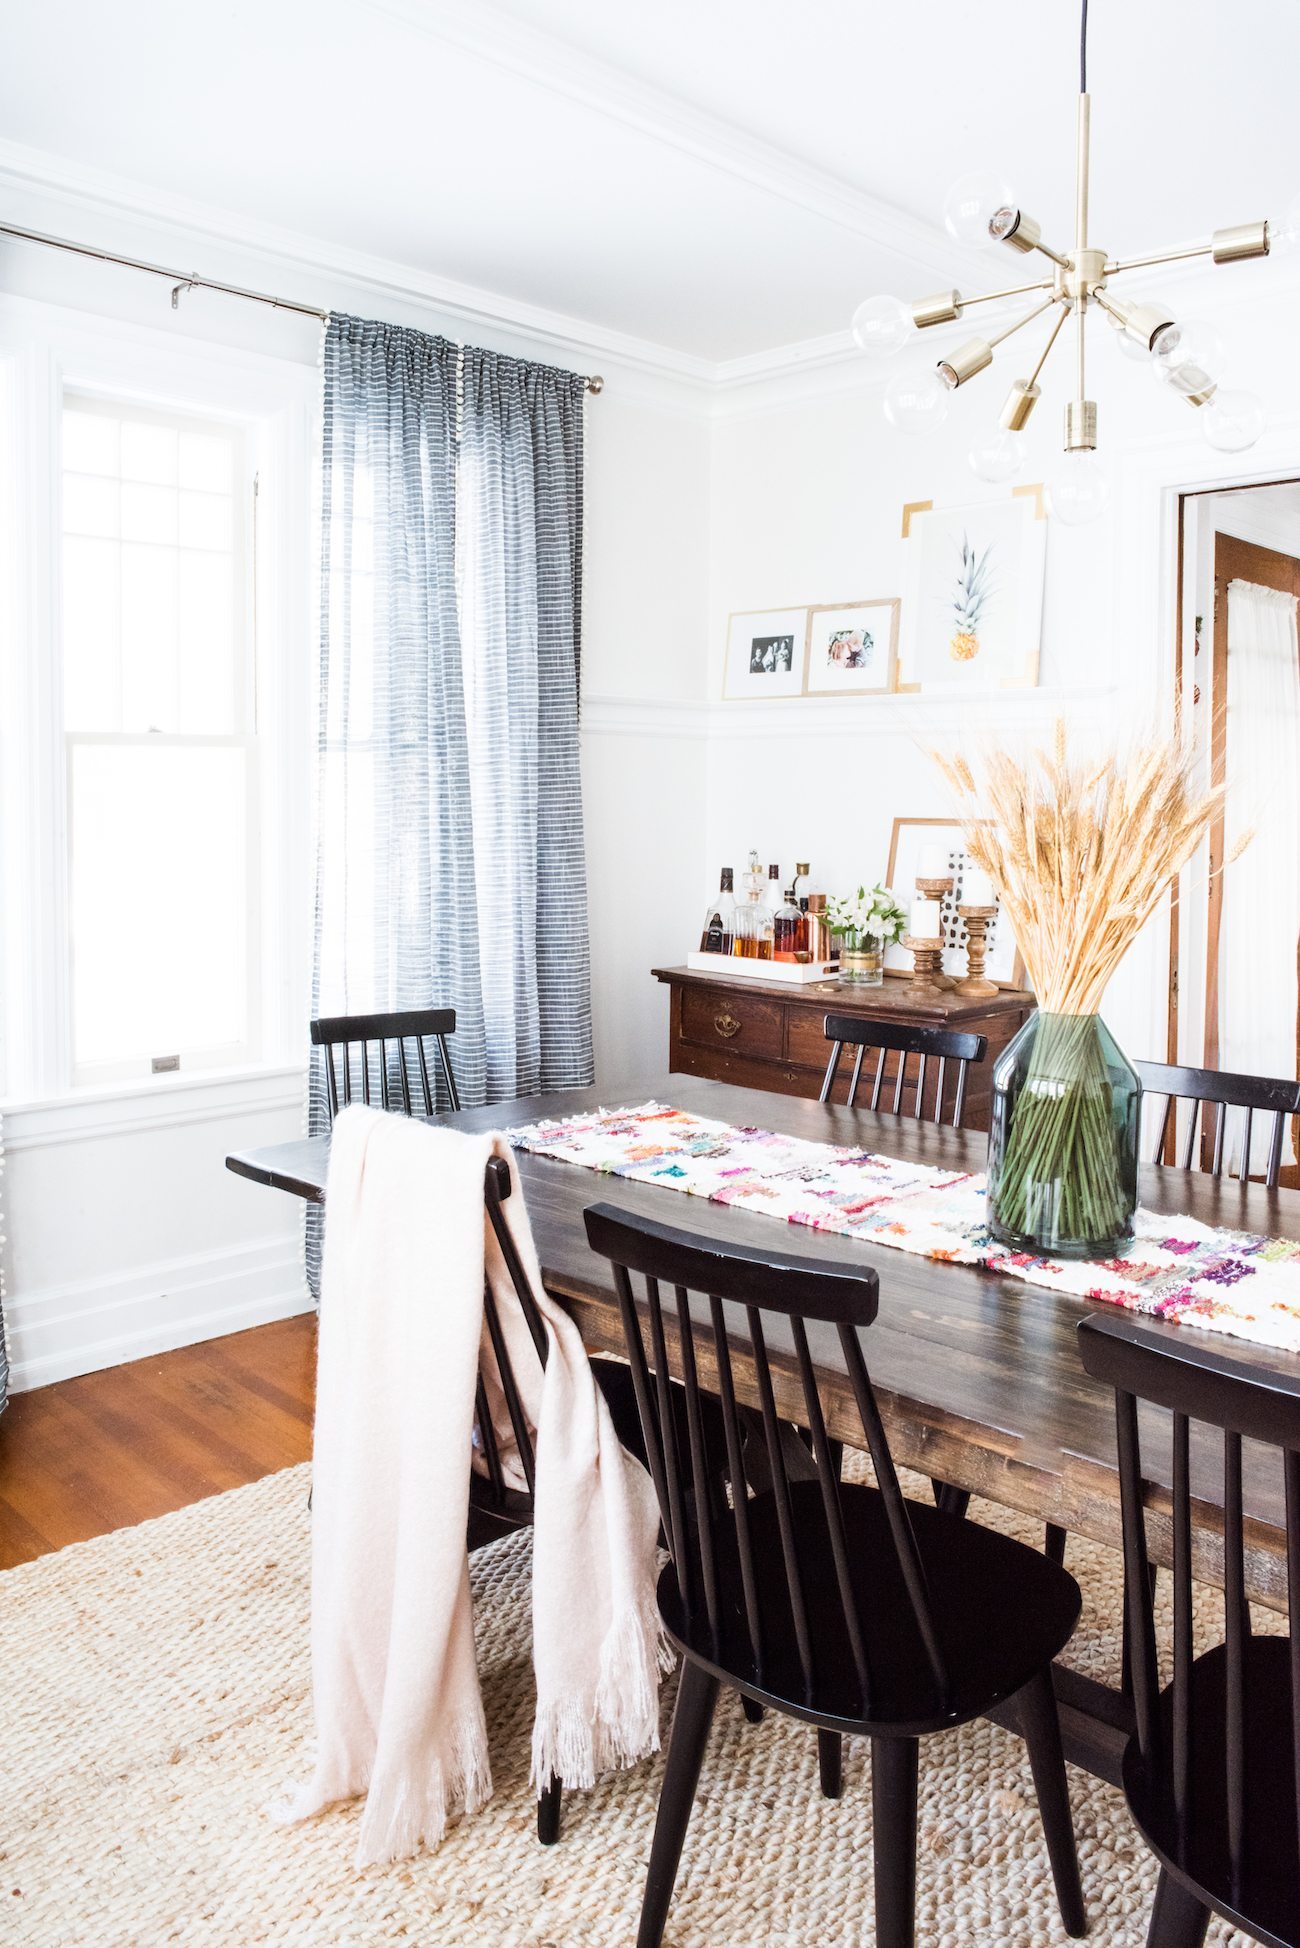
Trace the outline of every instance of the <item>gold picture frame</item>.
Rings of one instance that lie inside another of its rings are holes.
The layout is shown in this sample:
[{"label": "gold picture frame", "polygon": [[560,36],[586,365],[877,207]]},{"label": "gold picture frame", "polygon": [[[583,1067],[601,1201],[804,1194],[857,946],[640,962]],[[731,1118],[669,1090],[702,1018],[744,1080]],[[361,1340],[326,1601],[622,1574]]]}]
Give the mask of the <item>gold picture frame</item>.
[{"label": "gold picture frame", "polygon": [[[854,601],[809,605],[806,631],[804,695],[848,697],[892,694],[896,685],[901,597],[867,598]],[[815,676],[831,674],[831,645],[837,636],[848,638],[855,631],[872,641],[884,634],[883,667],[858,669],[848,664],[835,673],[838,680],[816,682]],[[854,680],[881,673],[882,681]],[[876,622],[874,638],[868,625],[874,616]]]}]

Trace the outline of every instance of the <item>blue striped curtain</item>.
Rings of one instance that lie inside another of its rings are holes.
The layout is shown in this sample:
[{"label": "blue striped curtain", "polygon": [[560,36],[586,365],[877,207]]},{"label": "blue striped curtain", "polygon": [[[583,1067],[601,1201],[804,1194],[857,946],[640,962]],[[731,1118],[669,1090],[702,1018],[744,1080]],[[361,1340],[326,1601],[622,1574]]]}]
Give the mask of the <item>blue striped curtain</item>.
[{"label": "blue striped curtain", "polygon": [[[584,381],[576,375],[482,353],[410,329],[332,315],[324,341],[318,834],[313,1013],[336,1014],[451,1004],[458,1013],[451,1059],[466,1106],[587,1082],[593,1077],[578,723]],[[322,1064],[313,1061],[308,1124],[314,1134],[328,1125]]]}]

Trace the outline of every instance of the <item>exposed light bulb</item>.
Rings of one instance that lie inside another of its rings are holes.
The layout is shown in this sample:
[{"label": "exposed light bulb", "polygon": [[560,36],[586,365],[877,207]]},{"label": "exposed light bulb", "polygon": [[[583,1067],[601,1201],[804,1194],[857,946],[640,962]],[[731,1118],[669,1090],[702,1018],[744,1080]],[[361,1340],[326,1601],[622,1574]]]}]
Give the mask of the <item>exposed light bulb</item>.
[{"label": "exposed light bulb", "polygon": [[996,485],[1010,479],[1023,467],[1027,451],[1026,442],[1018,432],[1001,429],[974,444],[969,452],[968,459],[972,472],[982,480]]},{"label": "exposed light bulb", "polygon": [[910,308],[901,300],[891,295],[879,295],[864,300],[854,312],[851,324],[852,335],[861,352],[874,357],[889,357],[898,353],[915,334],[916,329]]},{"label": "exposed light bulb", "polygon": [[1015,205],[1015,198],[1003,179],[993,172],[972,172],[961,177],[950,188],[945,199],[943,215],[946,229],[953,240],[966,245],[990,244],[997,240],[991,237],[989,226],[996,213],[1003,208]]},{"label": "exposed light bulb", "polygon": [[1156,335],[1151,348],[1151,357],[1156,374],[1175,391],[1185,396],[1201,393],[1217,384],[1226,363],[1227,356],[1223,341],[1216,328],[1201,319],[1168,325]]},{"label": "exposed light bulb", "polygon": [[897,373],[890,381],[883,395],[883,408],[886,419],[895,429],[908,434],[923,434],[938,430],[947,416],[950,392],[933,366],[914,371]]},{"label": "exposed light bulb", "polygon": [[1265,413],[1262,399],[1250,390],[1218,390],[1211,401],[1200,410],[1199,421],[1204,437],[1214,449],[1225,452],[1243,451],[1256,443],[1265,428]]},{"label": "exposed light bulb", "polygon": [[1269,255],[1291,254],[1300,246],[1300,193],[1291,200],[1280,219],[1268,221]]},{"label": "exposed light bulb", "polygon": [[1127,359],[1143,364],[1149,363],[1151,356],[1150,350],[1145,343],[1129,334],[1112,314],[1109,321],[1117,348]]},{"label": "exposed light bulb", "polygon": [[1083,526],[1099,518],[1109,499],[1109,483],[1094,452],[1085,449],[1066,454],[1060,471],[1048,484],[1049,510],[1052,516],[1068,526]]}]

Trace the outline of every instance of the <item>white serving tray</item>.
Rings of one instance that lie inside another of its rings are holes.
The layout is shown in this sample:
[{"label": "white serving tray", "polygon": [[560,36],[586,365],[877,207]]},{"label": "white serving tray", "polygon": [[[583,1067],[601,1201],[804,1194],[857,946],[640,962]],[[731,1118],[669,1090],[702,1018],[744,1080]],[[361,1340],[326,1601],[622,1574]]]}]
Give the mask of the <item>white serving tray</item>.
[{"label": "white serving tray", "polygon": [[838,979],[838,962],[792,963],[694,951],[688,953],[686,963],[688,970],[748,978],[773,984],[806,985]]}]

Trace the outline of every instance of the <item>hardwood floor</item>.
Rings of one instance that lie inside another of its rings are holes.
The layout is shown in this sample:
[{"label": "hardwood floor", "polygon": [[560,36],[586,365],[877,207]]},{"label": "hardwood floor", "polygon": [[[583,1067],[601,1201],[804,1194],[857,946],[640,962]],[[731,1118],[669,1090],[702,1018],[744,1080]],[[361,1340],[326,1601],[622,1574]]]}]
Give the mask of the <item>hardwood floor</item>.
[{"label": "hardwood floor", "polygon": [[78,1541],[161,1514],[304,1460],[310,1455],[315,1365],[315,1316],[308,1314],[14,1396],[0,1420],[0,1569]]}]

